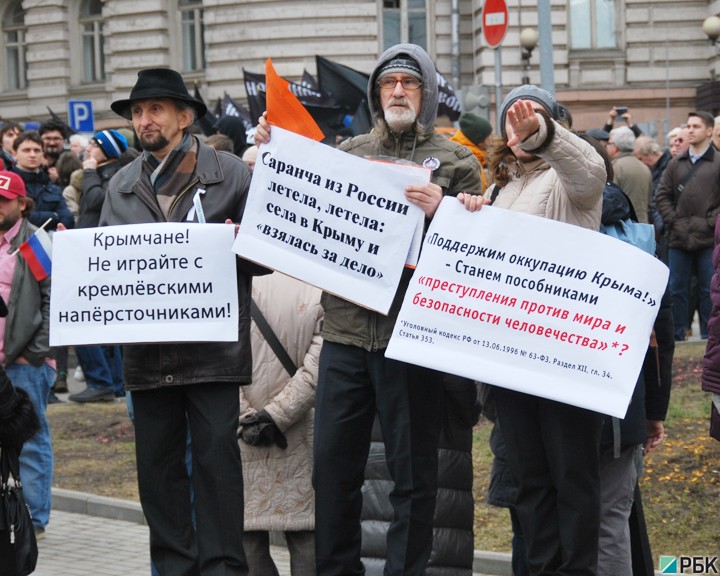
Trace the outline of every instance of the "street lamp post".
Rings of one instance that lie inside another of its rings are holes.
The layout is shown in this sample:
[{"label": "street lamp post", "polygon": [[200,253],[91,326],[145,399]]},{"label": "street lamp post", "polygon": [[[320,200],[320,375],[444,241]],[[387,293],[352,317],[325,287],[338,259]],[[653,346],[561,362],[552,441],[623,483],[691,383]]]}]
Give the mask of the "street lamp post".
[{"label": "street lamp post", "polygon": [[530,59],[532,55],[532,52],[537,45],[539,37],[539,33],[535,28],[527,27],[520,32],[520,43],[522,47],[521,55],[521,59],[523,63],[523,71],[522,84],[529,84],[530,82],[529,74],[530,68]]},{"label": "street lamp post", "polygon": [[720,37],[720,18],[716,16],[710,16],[704,20],[702,26],[703,32],[707,35],[709,39],[711,44],[715,44],[718,37]]},{"label": "street lamp post", "polygon": [[[702,26],[703,31],[709,39],[711,46],[717,46],[717,40],[720,35],[720,18],[714,15],[704,19]],[[713,62],[713,68],[710,72],[710,77],[713,82],[716,78],[717,63]],[[716,49],[716,55],[717,53],[717,47]]]}]

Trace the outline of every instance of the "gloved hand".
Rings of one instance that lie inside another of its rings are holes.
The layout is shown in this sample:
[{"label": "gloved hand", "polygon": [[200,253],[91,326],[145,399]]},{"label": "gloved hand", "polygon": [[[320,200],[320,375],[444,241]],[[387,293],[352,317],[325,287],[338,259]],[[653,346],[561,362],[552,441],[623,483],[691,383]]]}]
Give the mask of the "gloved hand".
[{"label": "gloved hand", "polygon": [[242,417],[239,421],[240,428],[239,433],[239,437],[246,443],[253,446],[270,446],[274,444],[283,449],[287,448],[287,441],[285,437],[265,410],[264,410]]}]

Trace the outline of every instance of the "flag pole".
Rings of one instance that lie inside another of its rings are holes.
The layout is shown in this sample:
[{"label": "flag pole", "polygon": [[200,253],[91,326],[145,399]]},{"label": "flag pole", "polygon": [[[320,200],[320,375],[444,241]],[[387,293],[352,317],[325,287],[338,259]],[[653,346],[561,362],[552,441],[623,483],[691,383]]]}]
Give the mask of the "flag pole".
[{"label": "flag pole", "polygon": [[[47,225],[52,221],[52,218],[48,218],[35,232],[32,236],[36,235],[39,230],[44,230]],[[16,248],[13,252],[9,253],[9,256],[13,256],[19,252],[19,248]]]}]

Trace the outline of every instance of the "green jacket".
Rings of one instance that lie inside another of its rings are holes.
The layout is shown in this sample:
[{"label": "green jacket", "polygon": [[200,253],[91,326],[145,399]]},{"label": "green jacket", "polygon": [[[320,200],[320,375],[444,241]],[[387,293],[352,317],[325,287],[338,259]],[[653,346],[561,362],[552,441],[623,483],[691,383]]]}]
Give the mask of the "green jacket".
[{"label": "green jacket", "polygon": [[[342,149],[356,156],[384,156],[409,160],[420,165],[427,159],[434,158],[439,161],[439,167],[433,171],[431,181],[441,186],[445,195],[455,196],[462,191],[481,194],[480,164],[469,149],[433,132],[416,139],[413,134],[405,134],[395,138],[391,137],[382,141],[372,133],[356,137],[343,144]],[[367,309],[327,293],[323,293],[322,304],[325,311],[322,333],[324,339],[333,342],[357,346],[372,351],[386,348],[413,271],[405,268],[390,310],[387,316]]]},{"label": "green jacket", "polygon": [[[457,144],[434,132],[438,101],[437,76],[434,63],[422,49],[412,44],[398,44],[385,51],[378,60],[368,82],[367,99],[375,128],[371,133],[355,137],[341,145],[341,149],[351,154],[362,157],[383,157],[389,160],[404,160],[432,169],[431,181],[442,188],[445,195],[455,196],[461,192],[482,194],[482,186],[480,174],[481,167],[476,157],[467,147]],[[370,351],[380,350],[387,347],[403,299],[413,272],[405,268],[391,307],[387,316],[367,309],[324,292],[321,302],[325,312],[322,335],[325,340],[342,344],[358,346]],[[422,76],[422,101],[414,128],[399,135],[389,130],[384,120],[377,83],[380,71],[384,65],[400,54],[408,55],[418,63]]]}]

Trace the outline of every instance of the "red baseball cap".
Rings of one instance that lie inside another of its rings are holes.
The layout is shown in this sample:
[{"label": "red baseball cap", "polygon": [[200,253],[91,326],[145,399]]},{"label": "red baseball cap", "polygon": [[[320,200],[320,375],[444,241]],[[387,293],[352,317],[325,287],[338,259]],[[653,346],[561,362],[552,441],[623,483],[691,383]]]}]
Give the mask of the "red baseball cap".
[{"label": "red baseball cap", "polygon": [[0,196],[10,200],[12,200],[18,197],[27,197],[25,184],[21,176],[14,172],[2,170],[0,173]]}]

